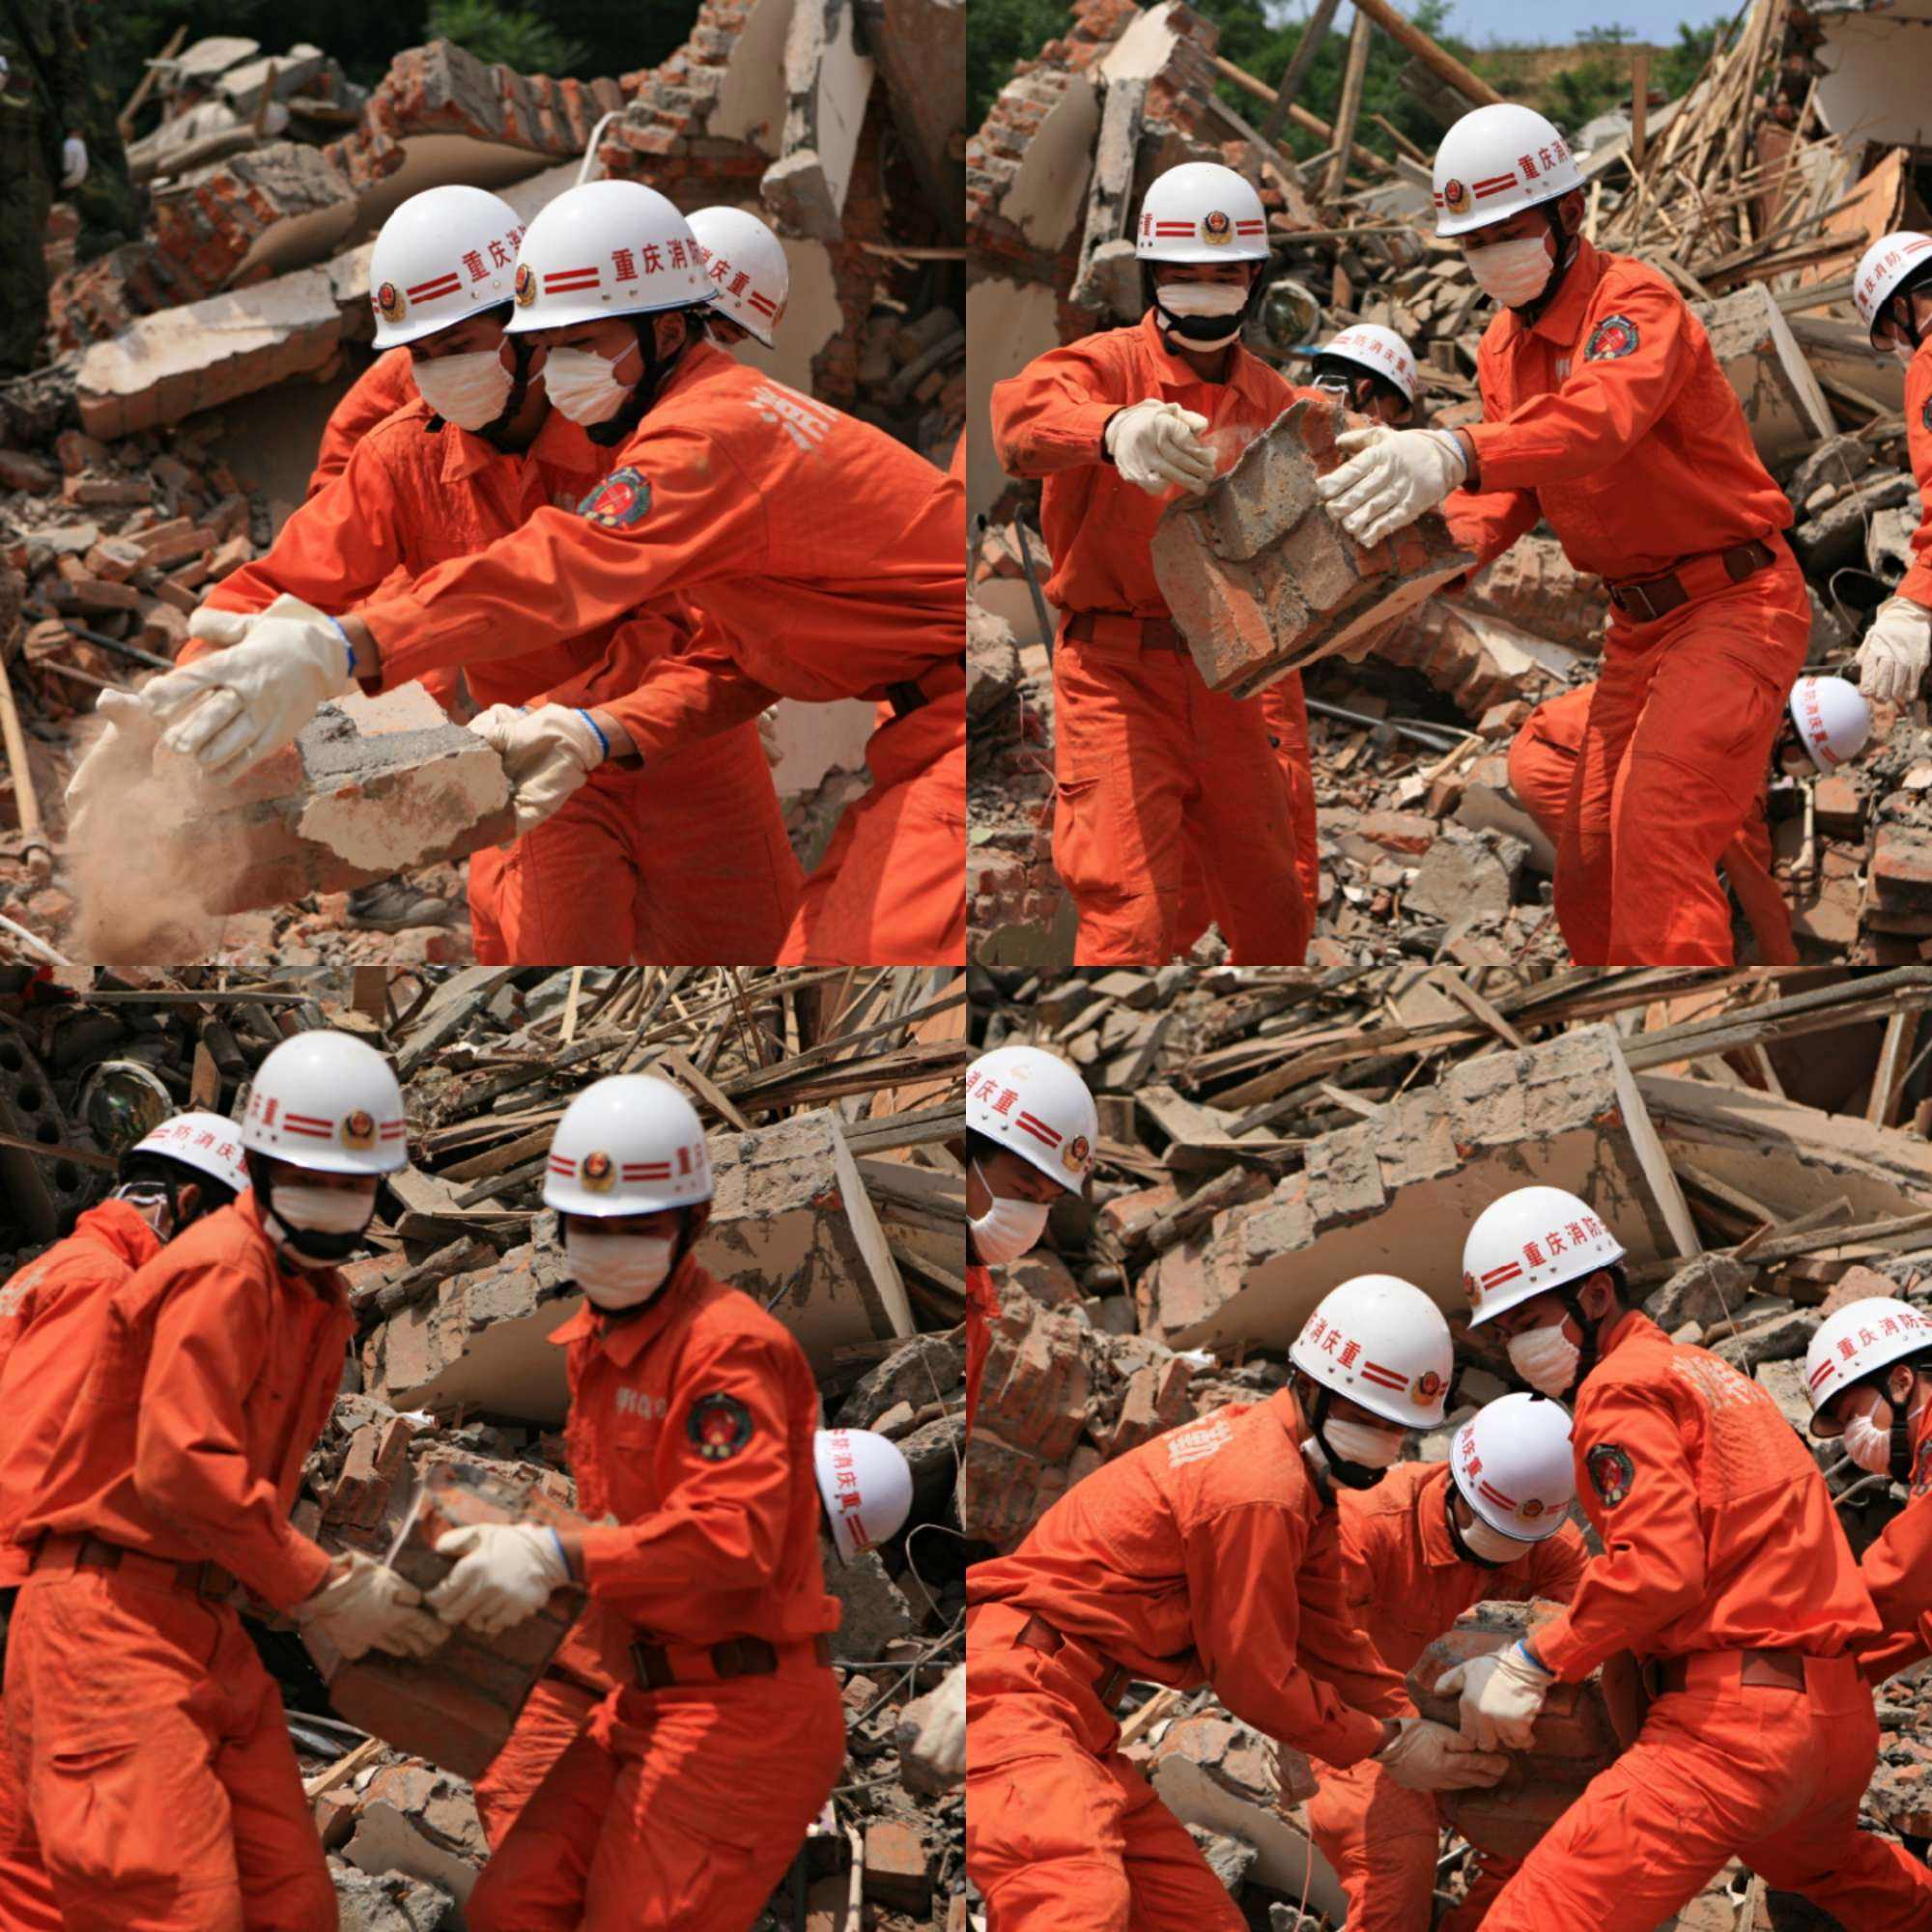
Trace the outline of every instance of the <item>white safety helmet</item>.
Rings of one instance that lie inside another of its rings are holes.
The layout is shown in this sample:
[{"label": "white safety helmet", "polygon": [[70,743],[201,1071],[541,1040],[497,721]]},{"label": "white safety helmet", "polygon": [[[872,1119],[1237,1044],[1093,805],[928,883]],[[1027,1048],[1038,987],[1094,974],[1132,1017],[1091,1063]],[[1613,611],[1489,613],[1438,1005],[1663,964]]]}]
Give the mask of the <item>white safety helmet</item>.
[{"label": "white safety helmet", "polygon": [[1874,1296],[1856,1301],[1827,1319],[1813,1334],[1805,1357],[1807,1392],[1815,1420],[1827,1402],[1844,1389],[1905,1357],[1932,1350],[1932,1316],[1897,1298]]},{"label": "white safety helmet", "polygon": [[1454,1364],[1451,1335],[1440,1310],[1422,1290],[1391,1274],[1366,1274],[1344,1282],[1322,1298],[1289,1350],[1292,1363],[1319,1383],[1405,1429],[1430,1428],[1441,1422]]},{"label": "white safety helmet", "polygon": [[1878,347],[1876,328],[1889,298],[1909,276],[1932,265],[1932,236],[1917,231],[1896,231],[1881,237],[1861,256],[1854,275],[1854,300],[1861,320],[1867,327],[1874,348]]},{"label": "white safety helmet", "polygon": [[515,210],[498,196],[474,187],[451,185],[428,189],[404,201],[384,222],[374,244],[369,263],[370,298],[376,317],[375,347],[385,352],[451,327],[483,309],[511,302],[514,294],[517,252],[525,228]]},{"label": "white safety helmet", "polygon": [[1410,348],[1395,331],[1378,325],[1358,324],[1345,329],[1317,352],[1317,360],[1331,357],[1342,358],[1394,384],[1406,399],[1414,403],[1418,384],[1417,369]]},{"label": "white safety helmet", "polygon": [[157,1154],[196,1169],[238,1193],[248,1191],[251,1183],[244,1161],[242,1133],[234,1121],[209,1111],[189,1111],[173,1117],[151,1131],[129,1151],[129,1154]]},{"label": "white safety helmet", "polygon": [[553,1135],[543,1193],[545,1206],[562,1212],[601,1218],[651,1213],[712,1200],[714,1187],[705,1136],[695,1107],[678,1089],[654,1075],[607,1076],[584,1090],[568,1105]]},{"label": "white safety helmet", "polygon": [[1497,1532],[1526,1544],[1544,1541],[1558,1532],[1575,1491],[1570,1414],[1560,1403],[1538,1395],[1517,1392],[1491,1402],[1455,1433],[1448,1461],[1456,1487],[1476,1516]]},{"label": "white safety helmet", "polygon": [[787,304],[789,285],[789,264],[778,236],[754,214],[738,208],[720,206],[694,211],[688,220],[707,274],[714,286],[716,308],[768,348],[776,349],[774,333]]},{"label": "white safety helmet", "polygon": [[1582,185],[1581,170],[1566,140],[1547,118],[1520,104],[1504,102],[1478,107],[1458,120],[1445,134],[1435,156],[1433,185],[1437,237],[1454,237],[1492,224],[1528,208],[1560,198]]},{"label": "white safety helmet", "polygon": [[1619,1263],[1626,1252],[1587,1204],[1569,1192],[1546,1185],[1514,1190],[1492,1203],[1477,1218],[1464,1240],[1462,1287],[1472,1310],[1471,1327],[1482,1325],[1509,1307]]},{"label": "white safety helmet", "polygon": [[710,302],[714,291],[688,221],[667,197],[638,182],[601,179],[566,189],[532,218],[519,250],[514,280],[515,314],[507,327],[511,332],[524,332]]},{"label": "white safety helmet", "polygon": [[966,1124],[970,1130],[1001,1144],[1071,1193],[1078,1191],[1092,1171],[1098,1131],[1097,1109],[1078,1071],[1058,1056],[1030,1045],[1001,1047],[980,1057],[968,1068],[966,1082]]},{"label": "white safety helmet", "polygon": [[1820,774],[1828,775],[1857,756],[1868,740],[1872,723],[1870,705],[1857,686],[1842,677],[1804,676],[1795,682],[1788,700],[1789,713],[1805,752]]},{"label": "white safety helmet", "polygon": [[1144,197],[1136,236],[1137,258],[1152,262],[1194,263],[1269,259],[1265,215],[1257,189],[1235,170],[1217,163],[1189,162],[1173,167],[1152,181]]},{"label": "white safety helmet", "polygon": [[815,1431],[813,1450],[816,1480],[839,1558],[848,1565],[858,1553],[883,1544],[898,1532],[911,1511],[914,1479],[907,1460],[894,1442],[872,1431],[839,1429]]},{"label": "white safety helmet", "polygon": [[400,1087],[386,1060],[371,1046],[341,1032],[316,1029],[286,1039],[265,1058],[252,1083],[242,1128],[242,1147],[310,1171],[344,1174],[384,1174],[407,1165],[407,1127]]}]

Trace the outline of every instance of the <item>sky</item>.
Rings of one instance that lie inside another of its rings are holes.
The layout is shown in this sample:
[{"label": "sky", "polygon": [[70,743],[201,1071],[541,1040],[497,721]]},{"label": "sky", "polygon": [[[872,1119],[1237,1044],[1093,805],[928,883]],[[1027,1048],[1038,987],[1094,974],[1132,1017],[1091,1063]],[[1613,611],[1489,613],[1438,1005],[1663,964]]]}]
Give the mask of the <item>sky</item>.
[{"label": "sky", "polygon": [[[1449,30],[1478,47],[1493,43],[1549,44],[1567,43],[1587,28],[1616,24],[1631,28],[1635,39],[1657,44],[1674,43],[1680,22],[1703,23],[1737,11],[1719,0],[1540,0],[1531,8],[1518,0],[1453,0],[1447,22]],[[1304,16],[1307,10],[1300,0],[1290,0],[1284,11],[1293,17]]]}]

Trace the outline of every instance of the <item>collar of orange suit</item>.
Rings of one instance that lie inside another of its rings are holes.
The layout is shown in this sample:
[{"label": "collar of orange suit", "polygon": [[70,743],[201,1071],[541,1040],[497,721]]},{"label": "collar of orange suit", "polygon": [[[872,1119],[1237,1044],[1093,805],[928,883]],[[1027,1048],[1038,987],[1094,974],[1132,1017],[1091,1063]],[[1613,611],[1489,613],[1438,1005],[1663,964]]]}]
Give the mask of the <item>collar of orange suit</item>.
[{"label": "collar of orange suit", "polygon": [[1417,1488],[1413,1500],[1424,1558],[1432,1568],[1461,1568],[1466,1560],[1463,1552],[1458,1549],[1449,1531],[1447,1492],[1450,1481],[1450,1466],[1446,1462],[1433,1466],[1429,1476]]},{"label": "collar of orange suit", "polygon": [[105,1245],[131,1267],[140,1267],[158,1253],[162,1244],[153,1229],[128,1201],[109,1198],[84,1212],[76,1221],[72,1238],[86,1237]]},{"label": "collar of orange suit", "polygon": [[[458,485],[499,464],[547,463],[555,468],[582,472],[594,479],[608,469],[608,456],[589,441],[582,427],[552,408],[526,450],[516,452],[500,449],[482,435],[446,423],[439,438],[441,480]],[[413,407],[425,424],[432,413],[428,404],[419,400]]]},{"label": "collar of orange suit", "polygon": [[1586,238],[1577,238],[1577,256],[1565,275],[1555,298],[1533,325],[1525,326],[1520,316],[1510,313],[1507,342],[1514,347],[1529,334],[1540,335],[1558,345],[1574,345],[1589,299],[1605,268],[1605,258]]},{"label": "collar of orange suit", "polygon": [[633,1366],[645,1348],[684,1310],[688,1290],[697,1270],[694,1256],[687,1254],[654,1299],[640,1313],[615,1321],[609,1320],[588,1301],[548,1338],[553,1344],[565,1347],[579,1340],[594,1340],[614,1362],[626,1369]]},{"label": "collar of orange suit", "polygon": [[1158,327],[1155,312],[1150,308],[1139,326],[1143,349],[1153,368],[1156,381],[1164,391],[1224,386],[1259,401],[1277,396],[1281,378],[1238,343],[1235,344],[1226,384],[1214,384],[1200,376],[1184,358],[1171,350]]}]

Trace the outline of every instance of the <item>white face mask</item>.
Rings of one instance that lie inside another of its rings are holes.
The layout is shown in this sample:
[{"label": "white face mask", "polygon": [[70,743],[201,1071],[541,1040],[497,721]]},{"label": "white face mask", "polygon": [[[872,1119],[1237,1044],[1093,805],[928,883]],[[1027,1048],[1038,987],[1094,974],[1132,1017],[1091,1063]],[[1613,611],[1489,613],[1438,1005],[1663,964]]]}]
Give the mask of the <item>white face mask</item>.
[{"label": "white face mask", "polygon": [[1858,1414],[1851,1417],[1844,1429],[1843,1439],[1847,1452],[1856,1464],[1870,1473],[1882,1475],[1889,1473],[1891,1433],[1889,1428],[1880,1428],[1868,1414]]},{"label": "white face mask", "polygon": [[584,1234],[574,1224],[567,1229],[564,1245],[574,1280],[595,1306],[608,1310],[635,1308],[650,1298],[669,1276],[674,1242],[670,1237],[619,1234],[602,1235]]},{"label": "white face mask", "polygon": [[464,430],[478,431],[499,417],[515,382],[497,349],[416,361],[412,369],[418,391],[439,416]]},{"label": "white face mask", "polygon": [[166,1190],[156,1182],[132,1182],[114,1191],[113,1198],[127,1202],[156,1235],[164,1240],[171,1236],[171,1219]]},{"label": "white face mask", "polygon": [[1467,1526],[1458,1525],[1462,1540],[1472,1554],[1484,1560],[1499,1564],[1515,1562],[1526,1554],[1529,1546],[1497,1530],[1478,1518]]},{"label": "white face mask", "polygon": [[1248,303],[1248,288],[1209,283],[1179,282],[1156,286],[1157,302],[1170,316],[1187,319],[1231,318],[1231,325],[1225,332],[1209,335],[1179,331],[1168,327],[1168,332],[1191,349],[1206,351],[1222,347],[1234,341],[1240,332],[1239,317]]},{"label": "white face mask", "polygon": [[370,1222],[374,1208],[374,1190],[368,1193],[279,1182],[272,1191],[273,1212],[293,1234],[304,1231],[327,1234],[359,1233]]},{"label": "white face mask", "polygon": [[1329,1420],[1321,1433],[1332,1455],[1348,1462],[1375,1468],[1388,1468],[1398,1460],[1402,1445],[1402,1433],[1344,1420]]},{"label": "white face mask", "polygon": [[609,420],[622,408],[634,385],[617,382],[611,374],[615,364],[593,352],[570,348],[553,348],[548,351],[541,376],[550,401],[566,418],[584,427]]},{"label": "white face mask", "polygon": [[[974,1246],[980,1262],[995,1265],[1011,1263],[1030,1251],[1037,1242],[1045,1229],[1051,1204],[999,1197],[995,1194],[985,1214],[970,1219]],[[974,1170],[991,1193],[991,1184],[976,1162]]]},{"label": "white face mask", "polygon": [[1465,257],[1474,277],[1486,294],[1504,306],[1520,306],[1533,300],[1541,294],[1551,273],[1552,262],[1546,237],[1535,237],[1488,245]]},{"label": "white face mask", "polygon": [[1570,1340],[1560,1320],[1556,1324],[1535,1328],[1512,1337],[1507,1344],[1507,1355],[1518,1374],[1535,1390],[1553,1399],[1562,1397],[1569,1389],[1580,1361],[1581,1351],[1577,1344]]}]

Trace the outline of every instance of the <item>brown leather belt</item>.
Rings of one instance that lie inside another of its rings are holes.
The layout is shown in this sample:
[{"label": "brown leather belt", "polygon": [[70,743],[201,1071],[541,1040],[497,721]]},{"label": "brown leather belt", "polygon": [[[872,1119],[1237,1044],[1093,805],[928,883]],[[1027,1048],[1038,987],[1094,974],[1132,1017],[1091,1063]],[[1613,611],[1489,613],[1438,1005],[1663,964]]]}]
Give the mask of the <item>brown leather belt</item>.
[{"label": "brown leather belt", "polygon": [[897,718],[906,717],[941,696],[965,688],[965,666],[962,660],[943,660],[929,668],[916,680],[895,682],[886,687],[887,696]]},{"label": "brown leather belt", "polygon": [[[1126,1667],[1095,1654],[1096,1661],[1103,1668],[1092,1685],[1094,1695],[1105,1709],[1113,1712],[1132,1680]],[[1012,1640],[1018,1644],[1051,1655],[1067,1646],[1070,1640],[1038,1616],[1032,1616]]]},{"label": "brown leather belt", "polygon": [[1608,584],[1609,599],[1619,611],[1640,622],[1657,620],[1695,597],[1720,586],[1721,582],[1742,582],[1776,561],[1777,551],[1770,541],[1756,540],[1732,549],[1689,559],[1676,570],[1648,580]]},{"label": "brown leather belt", "polygon": [[1773,1687],[1803,1691],[1806,1687],[1806,1654],[1786,1650],[1748,1650],[1699,1654],[1661,1660],[1655,1667],[1659,1693],[1675,1693],[1688,1690],[1693,1677],[1727,1676],[1729,1659],[1738,1661],[1737,1683],[1747,1687]]},{"label": "brown leather belt", "polygon": [[1186,652],[1187,644],[1170,618],[1141,618],[1130,614],[1101,611],[1083,611],[1070,614],[1065,621],[1065,636],[1081,642],[1095,642],[1111,648]]},{"label": "brown leather belt", "polygon": [[190,1563],[154,1557],[91,1535],[45,1535],[33,1547],[32,1570],[92,1568],[122,1571],[136,1579],[188,1591],[206,1598],[226,1598],[238,1588],[237,1579],[221,1566],[212,1561]]},{"label": "brown leather belt", "polygon": [[654,1645],[639,1641],[631,1645],[631,1655],[639,1687],[650,1690],[691,1684],[777,1674],[782,1666],[810,1661],[828,1668],[832,1660],[830,1637],[821,1634],[806,1642],[778,1646],[760,1638],[743,1635],[708,1647]]}]

